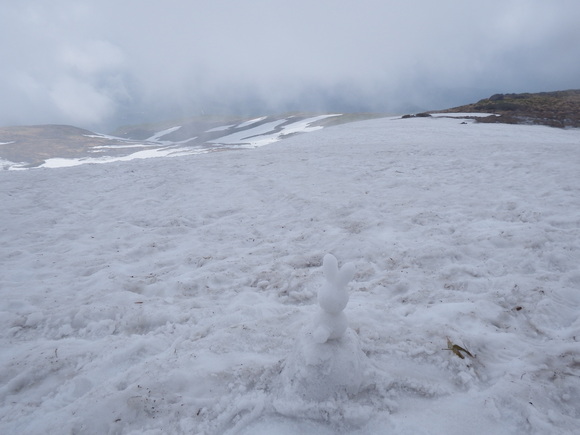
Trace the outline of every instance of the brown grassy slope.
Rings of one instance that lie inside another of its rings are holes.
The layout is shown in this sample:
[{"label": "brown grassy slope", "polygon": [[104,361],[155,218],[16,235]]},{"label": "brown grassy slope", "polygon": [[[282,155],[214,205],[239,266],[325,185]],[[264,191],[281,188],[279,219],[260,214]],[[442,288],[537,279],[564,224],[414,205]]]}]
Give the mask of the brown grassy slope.
[{"label": "brown grassy slope", "polygon": [[493,122],[519,124],[538,124],[556,127],[580,127],[580,90],[568,90],[564,91],[514,94],[496,94],[486,99],[481,100],[476,103],[444,110],[438,113],[457,113],[461,112],[472,113],[492,113],[500,116],[477,118],[477,122]]},{"label": "brown grassy slope", "polygon": [[0,127],[0,157],[13,162],[24,162],[31,166],[42,164],[47,159],[56,157],[67,158],[75,158],[89,155],[93,147],[98,146],[122,144],[122,142],[110,139],[98,137],[87,137],[95,134],[90,131],[67,125],[37,125],[35,126],[22,126]]}]

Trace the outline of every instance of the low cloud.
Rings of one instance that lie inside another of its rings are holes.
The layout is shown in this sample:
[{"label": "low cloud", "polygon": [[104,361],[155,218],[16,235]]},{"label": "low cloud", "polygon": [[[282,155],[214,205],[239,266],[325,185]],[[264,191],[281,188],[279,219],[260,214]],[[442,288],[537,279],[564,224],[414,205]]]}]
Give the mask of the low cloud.
[{"label": "low cloud", "polygon": [[165,2],[146,0],[117,2],[110,0],[57,0],[50,2],[32,0],[4,4],[0,32],[5,42],[0,48],[3,61],[0,67],[0,125],[43,123],[68,123],[94,129],[107,129],[119,124],[163,116],[190,115],[220,111],[258,113],[266,111],[309,110],[368,111],[394,112],[433,109],[470,102],[497,92],[530,92],[580,87],[580,3],[573,1],[546,2],[537,0],[493,0],[477,4],[458,0],[396,2],[392,1],[364,0],[339,5],[329,0],[315,2],[263,0],[249,2],[169,0]]}]

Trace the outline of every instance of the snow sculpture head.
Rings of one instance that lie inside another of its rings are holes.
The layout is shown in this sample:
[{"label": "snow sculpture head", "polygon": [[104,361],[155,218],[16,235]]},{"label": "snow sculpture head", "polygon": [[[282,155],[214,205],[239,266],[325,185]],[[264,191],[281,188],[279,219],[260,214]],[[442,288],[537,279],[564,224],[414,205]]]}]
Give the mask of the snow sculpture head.
[{"label": "snow sculpture head", "polygon": [[349,299],[347,285],[354,275],[355,271],[354,265],[350,263],[345,264],[340,270],[338,267],[338,260],[331,254],[326,254],[323,260],[323,269],[326,280],[325,284],[321,287],[318,293],[318,301],[320,309],[315,319],[315,323],[313,333],[314,340],[318,343],[324,343],[330,340],[340,339],[344,334],[347,328],[348,324],[346,316],[343,311],[347,304]]}]

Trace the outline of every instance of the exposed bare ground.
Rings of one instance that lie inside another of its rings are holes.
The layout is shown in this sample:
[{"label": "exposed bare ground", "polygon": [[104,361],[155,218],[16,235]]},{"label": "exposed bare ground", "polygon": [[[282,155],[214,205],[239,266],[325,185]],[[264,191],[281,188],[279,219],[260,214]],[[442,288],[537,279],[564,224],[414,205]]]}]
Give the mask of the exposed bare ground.
[{"label": "exposed bare ground", "polygon": [[77,157],[87,155],[94,147],[127,143],[103,137],[94,137],[95,133],[72,126],[62,125],[38,125],[34,126],[22,126],[0,127],[0,157],[12,162],[25,162],[30,166],[35,166],[41,164],[47,159],[55,157]]},{"label": "exposed bare ground", "polygon": [[492,113],[500,116],[477,118],[477,122],[494,123],[529,124],[537,124],[563,128],[568,127],[580,127],[580,90],[569,90],[565,91],[513,94],[496,94],[486,99],[481,100],[475,103],[439,111],[439,113],[458,113],[462,112],[471,113]]}]

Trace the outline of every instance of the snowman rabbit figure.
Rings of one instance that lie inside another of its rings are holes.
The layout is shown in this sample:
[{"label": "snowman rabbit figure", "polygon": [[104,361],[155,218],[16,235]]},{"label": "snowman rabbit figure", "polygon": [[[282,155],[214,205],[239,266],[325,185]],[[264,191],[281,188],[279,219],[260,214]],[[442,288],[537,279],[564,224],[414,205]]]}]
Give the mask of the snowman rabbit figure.
[{"label": "snowman rabbit figure", "polygon": [[349,299],[347,285],[354,275],[355,271],[354,265],[351,263],[344,264],[339,270],[337,259],[331,254],[326,254],[323,260],[323,270],[326,281],[323,286],[319,289],[318,296],[318,302],[320,309],[315,317],[312,335],[315,342],[322,344],[330,340],[337,340],[343,336],[348,326],[347,317],[343,311],[347,304]]}]

